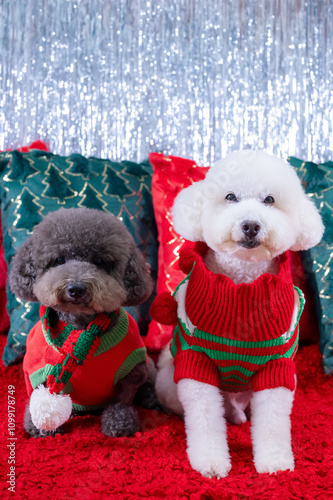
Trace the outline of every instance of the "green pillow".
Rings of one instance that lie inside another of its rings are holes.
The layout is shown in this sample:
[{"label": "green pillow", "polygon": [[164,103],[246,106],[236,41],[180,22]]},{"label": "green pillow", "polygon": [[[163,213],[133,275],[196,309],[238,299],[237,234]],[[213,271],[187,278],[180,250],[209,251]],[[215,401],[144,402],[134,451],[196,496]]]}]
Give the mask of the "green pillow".
[{"label": "green pillow", "polygon": [[[288,160],[296,169],[306,191],[315,203],[321,214],[325,227],[325,232],[321,242],[314,248],[310,251],[312,263],[312,267],[308,265],[306,271],[308,272],[314,293],[317,298],[317,307],[319,320],[320,338],[320,349],[323,355],[323,361],[324,369],[327,374],[333,374],[333,277],[331,268],[333,252],[333,162],[329,161],[322,164],[318,164],[301,160],[291,156]],[[308,257],[305,262],[309,263]]]},{"label": "green pillow", "polygon": [[[14,151],[0,154],[0,195],[3,235],[3,243],[6,261],[10,272],[11,261],[16,251],[23,243],[34,227],[49,212],[64,207],[89,207],[111,212],[117,216],[124,222],[151,266],[152,277],[156,284],[157,264],[157,234],[152,203],[151,188],[152,169],[148,161],[139,164],[127,161],[119,163],[95,158],[86,158],[78,154],[64,157],[36,150],[25,153]],[[39,304],[25,302],[15,298],[7,285],[8,308],[11,324],[8,339],[3,355],[4,365],[10,365],[21,360],[25,352],[25,343],[27,335],[32,327],[39,320]],[[126,308],[137,322],[142,334],[146,334],[150,318],[149,313],[150,305],[154,297],[155,291],[146,302],[137,307]]]}]

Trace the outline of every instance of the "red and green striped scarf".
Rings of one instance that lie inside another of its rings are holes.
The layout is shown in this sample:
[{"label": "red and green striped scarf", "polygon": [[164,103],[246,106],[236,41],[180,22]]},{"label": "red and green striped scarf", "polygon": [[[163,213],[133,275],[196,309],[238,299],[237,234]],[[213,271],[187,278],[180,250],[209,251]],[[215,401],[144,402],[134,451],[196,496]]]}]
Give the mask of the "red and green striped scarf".
[{"label": "red and green striped scarf", "polygon": [[52,345],[62,356],[61,362],[55,365],[52,370],[47,379],[46,384],[49,389],[50,393],[60,393],[70,379],[77,367],[93,357],[100,344],[100,335],[108,330],[113,323],[117,315],[117,311],[106,313],[98,314],[85,330],[80,330],[76,329],[71,325],[59,320],[50,327],[50,308],[46,308],[42,318],[43,327],[48,343]]}]

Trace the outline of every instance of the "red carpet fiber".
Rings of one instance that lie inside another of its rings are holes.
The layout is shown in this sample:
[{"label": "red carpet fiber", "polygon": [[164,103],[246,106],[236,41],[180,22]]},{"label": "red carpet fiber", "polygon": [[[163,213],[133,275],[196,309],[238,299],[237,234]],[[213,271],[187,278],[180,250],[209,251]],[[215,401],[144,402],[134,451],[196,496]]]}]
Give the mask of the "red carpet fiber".
[{"label": "red carpet fiber", "polygon": [[[39,439],[28,438],[22,424],[26,396],[21,365],[8,368],[1,367],[1,441],[3,445],[1,473],[1,498],[37,499],[131,499],[142,498],[157,499],[161,498],[198,500],[203,499],[326,499],[333,498],[333,379],[323,374],[317,345],[301,348],[297,356],[298,384],[292,418],[293,446],[296,459],[296,468],[294,472],[281,472],[275,475],[260,475],[256,473],[252,460],[249,423],[240,427],[228,426],[229,441],[233,467],[227,479],[205,479],[190,468],[186,455],[184,425],[180,418],[140,409],[144,430],[132,438],[113,439],[104,437],[99,431],[99,417],[78,417],[66,424],[66,435]],[[8,386],[14,386],[16,430],[14,440],[9,436],[8,423]],[[16,493],[8,490],[11,472]],[[1,337],[2,347],[5,341]]]}]

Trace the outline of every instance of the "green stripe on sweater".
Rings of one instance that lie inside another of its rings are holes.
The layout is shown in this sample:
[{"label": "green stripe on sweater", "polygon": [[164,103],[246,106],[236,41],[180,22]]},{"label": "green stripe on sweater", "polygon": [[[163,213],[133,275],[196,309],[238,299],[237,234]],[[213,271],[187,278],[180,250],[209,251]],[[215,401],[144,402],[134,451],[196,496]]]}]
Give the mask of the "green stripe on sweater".
[{"label": "green stripe on sweater", "polygon": [[[31,384],[33,389],[36,389],[39,385],[44,384],[47,380],[48,376],[51,374],[54,369],[54,365],[46,364],[45,366],[37,370],[30,375],[29,378]],[[69,379],[70,379],[70,375],[68,376],[69,372],[68,371],[66,375],[66,370],[65,373],[65,385],[64,389],[59,393],[64,394],[71,392],[67,390],[70,384],[66,385]],[[60,369],[58,374],[59,376],[60,371]],[[61,366],[59,365],[55,365],[56,366]]]},{"label": "green stripe on sweater", "polygon": [[147,352],[145,347],[134,349],[121,366],[115,374],[113,384],[115,385],[122,379],[131,372],[134,367],[138,364],[147,361]]},{"label": "green stripe on sweater", "polygon": [[297,346],[299,341],[299,334],[298,332],[296,338],[294,342],[291,346],[288,351],[287,351],[282,355],[278,357],[285,358],[291,358],[291,357]]},{"label": "green stripe on sweater", "polygon": [[233,382],[234,380],[237,385],[248,384],[249,379],[245,380],[237,375],[235,374],[231,374],[227,376],[221,376],[220,374],[219,378],[224,381],[230,381],[227,379],[232,379]]},{"label": "green stripe on sweater", "polygon": [[178,285],[172,295],[175,296],[178,290],[182,285],[188,281],[189,281],[191,275],[194,267],[195,265],[195,263],[194,263],[190,272]]},{"label": "green stripe on sweater", "polygon": [[219,371],[221,372],[219,376],[223,376],[224,373],[227,373],[234,370],[235,371],[241,372],[244,376],[248,377],[252,377],[255,372],[247,369],[239,365],[230,365],[232,366],[224,367],[218,367]]},{"label": "green stripe on sweater", "polygon": [[218,344],[225,345],[229,347],[246,348],[263,348],[276,346],[285,344],[283,337],[279,337],[274,339],[272,339],[265,341],[243,341],[233,340],[215,335],[210,334],[201,330],[195,329],[195,337],[207,341],[214,342]]},{"label": "green stripe on sweater", "polygon": [[45,381],[46,383],[47,378],[50,374],[54,366],[50,364],[46,364],[45,366],[35,371],[31,374],[30,373],[29,379],[31,383],[33,389],[37,388],[41,383],[42,385]]},{"label": "green stripe on sweater", "polygon": [[278,354],[270,355],[262,356],[264,355],[255,356],[241,355],[241,354],[222,352],[217,350],[206,348],[199,346],[189,346],[185,340],[180,330],[178,331],[179,339],[181,344],[182,350],[190,349],[197,352],[201,352],[208,355],[212,360],[228,360],[243,361],[254,364],[258,365],[262,365],[268,362],[268,361],[278,359],[282,357],[287,358],[291,356],[298,342],[298,334],[296,339],[291,347],[287,352],[282,355]]},{"label": "green stripe on sweater", "polygon": [[121,342],[126,336],[128,332],[129,322],[128,317],[126,311],[122,308],[120,308],[120,316],[119,314],[118,322],[114,328],[100,337],[100,344],[98,348],[95,353],[94,357],[95,357],[107,351]]}]

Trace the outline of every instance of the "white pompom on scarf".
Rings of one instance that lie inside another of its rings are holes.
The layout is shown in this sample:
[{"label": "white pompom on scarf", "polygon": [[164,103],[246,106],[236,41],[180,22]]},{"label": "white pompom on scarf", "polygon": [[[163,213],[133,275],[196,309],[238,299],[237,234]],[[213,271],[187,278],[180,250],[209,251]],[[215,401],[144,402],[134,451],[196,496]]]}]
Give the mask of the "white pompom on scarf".
[{"label": "white pompom on scarf", "polygon": [[67,394],[51,394],[48,388],[42,385],[33,391],[30,400],[30,411],[33,424],[40,430],[49,431],[54,431],[68,420],[72,412],[72,402],[70,396]]}]

